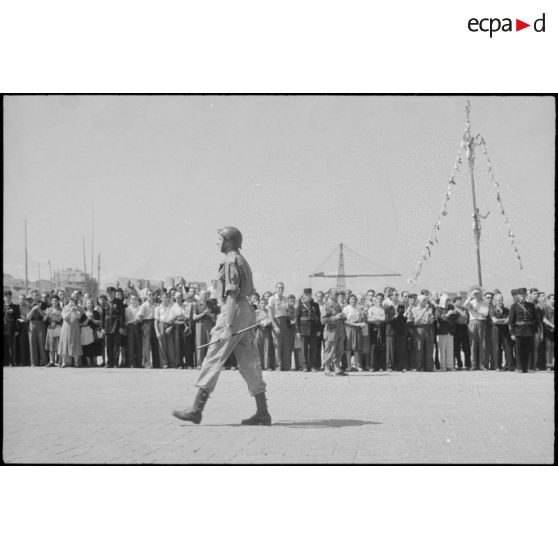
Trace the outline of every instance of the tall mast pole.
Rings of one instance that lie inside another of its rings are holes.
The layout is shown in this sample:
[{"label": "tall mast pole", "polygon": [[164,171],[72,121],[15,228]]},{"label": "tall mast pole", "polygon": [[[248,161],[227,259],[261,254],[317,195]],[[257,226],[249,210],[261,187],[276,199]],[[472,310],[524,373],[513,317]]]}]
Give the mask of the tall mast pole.
[{"label": "tall mast pole", "polygon": [[28,260],[27,239],[27,221],[25,218],[25,288],[26,298],[28,295]]},{"label": "tall mast pole", "polygon": [[87,290],[86,283],[86,262],[85,243],[85,239],[83,234],[82,237],[83,256],[84,268],[83,270],[84,272],[83,279],[83,291],[84,295]]},{"label": "tall mast pole", "polygon": [[101,260],[101,256],[99,252],[98,255],[97,274],[97,296],[99,295],[100,291],[100,278]]},{"label": "tall mast pole", "polygon": [[51,262],[52,261],[48,260],[49,270],[49,279],[51,283],[53,289],[54,285],[54,278],[53,278]]},{"label": "tall mast pole", "polygon": [[92,210],[92,215],[91,236],[91,272],[90,270],[91,277],[93,280],[94,266],[94,207]]},{"label": "tall mast pole", "polygon": [[466,150],[470,175],[470,180],[472,193],[473,211],[473,230],[476,248],[476,254],[478,278],[479,287],[482,287],[481,256],[480,258],[480,233],[479,210],[476,203],[476,197],[474,175],[474,165],[475,155],[474,151],[475,145],[475,139],[472,137],[470,127],[470,114],[471,106],[469,101],[467,101],[466,110],[466,126],[464,138],[466,145]]}]

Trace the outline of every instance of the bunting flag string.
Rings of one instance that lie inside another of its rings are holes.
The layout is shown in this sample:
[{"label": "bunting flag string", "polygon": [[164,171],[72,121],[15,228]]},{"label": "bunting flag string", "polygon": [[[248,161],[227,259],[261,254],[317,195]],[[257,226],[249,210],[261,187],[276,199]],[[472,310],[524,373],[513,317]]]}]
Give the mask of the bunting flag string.
[{"label": "bunting flag string", "polygon": [[453,188],[456,184],[456,176],[460,173],[463,162],[463,151],[467,144],[464,138],[457,152],[456,160],[450,177],[448,181],[447,190],[444,196],[437,220],[434,224],[429,238],[423,249],[412,276],[406,281],[412,285],[416,284],[418,278],[422,271],[423,263],[429,260],[431,256],[431,249],[434,245],[439,243],[437,236],[440,230],[442,218],[448,215],[448,205],[451,199],[453,192]]},{"label": "bunting flag string", "polygon": [[523,262],[515,241],[515,234],[512,229],[510,221],[504,208],[503,201],[500,189],[500,185],[495,177],[491,160],[489,156],[485,139],[482,136],[478,135],[478,142],[487,161],[489,179],[490,179],[494,186],[497,202],[499,206],[501,214],[504,218],[504,222],[507,228],[507,235],[510,240],[510,243],[518,260],[519,268],[523,270]]}]

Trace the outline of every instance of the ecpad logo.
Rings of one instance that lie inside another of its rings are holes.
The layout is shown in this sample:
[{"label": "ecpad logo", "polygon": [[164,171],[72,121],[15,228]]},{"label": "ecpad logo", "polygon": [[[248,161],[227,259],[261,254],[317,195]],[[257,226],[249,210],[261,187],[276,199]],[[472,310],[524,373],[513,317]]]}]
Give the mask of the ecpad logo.
[{"label": "ecpad logo", "polygon": [[[505,32],[513,32],[512,18],[484,18],[480,19],[472,18],[468,22],[468,29],[472,32],[488,32],[491,39],[493,34],[500,31]],[[545,13],[543,13],[541,17],[535,20],[533,24],[533,28],[535,32],[545,32]],[[519,19],[515,19],[515,32],[520,31],[528,27],[532,25]]]}]

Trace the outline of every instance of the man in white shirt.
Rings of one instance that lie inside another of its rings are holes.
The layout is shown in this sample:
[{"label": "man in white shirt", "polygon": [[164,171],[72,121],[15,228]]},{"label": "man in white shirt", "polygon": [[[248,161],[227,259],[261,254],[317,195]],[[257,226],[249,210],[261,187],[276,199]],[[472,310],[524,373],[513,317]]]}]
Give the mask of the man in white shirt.
[{"label": "man in white shirt", "polygon": [[156,306],[154,300],[154,292],[149,289],[146,293],[146,301],[142,303],[138,312],[138,318],[142,324],[142,367],[149,368],[158,367],[159,361],[157,342],[154,326],[155,310]]},{"label": "man in white shirt", "polygon": [[132,294],[130,298],[130,303],[125,309],[125,321],[127,337],[127,348],[128,366],[141,369],[142,363],[141,341],[142,335],[141,324],[138,318],[140,308],[137,294]]},{"label": "man in white shirt", "polygon": [[162,368],[167,369],[174,360],[174,341],[173,330],[170,321],[170,315],[171,307],[169,303],[169,296],[164,290],[161,294],[161,304],[155,308],[154,314],[155,320],[155,330],[159,345],[159,352]]},{"label": "man in white shirt", "polygon": [[289,341],[289,324],[288,299],[284,294],[284,285],[281,281],[276,284],[276,293],[269,298],[268,303],[268,309],[272,327],[272,334],[275,351],[275,359],[278,371],[283,370],[290,370],[291,364],[290,360]]},{"label": "man in white shirt", "polygon": [[175,301],[170,310],[169,317],[170,322],[173,328],[174,342],[174,362],[171,364],[176,368],[185,368],[186,364],[186,342],[185,331],[187,326],[191,327],[191,309],[190,305],[186,306],[184,305],[182,292],[178,291],[175,294]]},{"label": "man in white shirt", "polygon": [[464,303],[464,307],[469,311],[469,325],[468,323],[471,354],[471,370],[486,370],[485,364],[486,360],[486,340],[487,320],[489,313],[489,305],[482,297],[482,293],[480,287],[474,287]]}]

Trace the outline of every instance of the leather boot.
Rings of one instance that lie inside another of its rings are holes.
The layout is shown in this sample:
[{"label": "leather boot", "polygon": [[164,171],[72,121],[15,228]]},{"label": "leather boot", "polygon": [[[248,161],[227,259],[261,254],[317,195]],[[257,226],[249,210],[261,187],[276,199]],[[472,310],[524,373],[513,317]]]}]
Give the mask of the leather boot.
[{"label": "leather boot", "polygon": [[255,395],[255,397],[257,408],[256,414],[249,418],[241,421],[241,425],[271,425],[272,420],[267,407],[267,403],[265,393]]},{"label": "leather boot", "polygon": [[209,397],[209,393],[204,390],[200,388],[197,393],[193,406],[190,410],[177,411],[173,411],[172,414],[177,418],[184,421],[190,421],[196,424],[200,424],[202,417],[202,412]]}]

